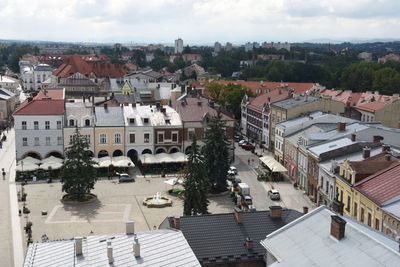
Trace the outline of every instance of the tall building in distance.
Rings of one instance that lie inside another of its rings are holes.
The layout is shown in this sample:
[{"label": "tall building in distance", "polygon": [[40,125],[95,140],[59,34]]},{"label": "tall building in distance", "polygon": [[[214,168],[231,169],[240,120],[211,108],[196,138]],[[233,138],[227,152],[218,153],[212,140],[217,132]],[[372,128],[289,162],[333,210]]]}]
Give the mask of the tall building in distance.
[{"label": "tall building in distance", "polygon": [[290,43],[286,42],[285,43],[277,42],[279,43],[269,42],[263,42],[262,44],[262,48],[275,48],[276,50],[285,49],[288,51],[290,51],[291,48]]},{"label": "tall building in distance", "polygon": [[225,51],[232,51],[233,47],[232,43],[228,42],[227,42],[225,47]]},{"label": "tall building in distance", "polygon": [[214,47],[214,52],[217,53],[221,52],[222,48],[222,47],[221,43],[217,42],[215,42]]},{"label": "tall building in distance", "polygon": [[183,40],[181,38],[177,38],[179,39],[175,40],[175,47],[174,47],[175,49],[174,50],[175,54],[179,54],[183,52]]}]

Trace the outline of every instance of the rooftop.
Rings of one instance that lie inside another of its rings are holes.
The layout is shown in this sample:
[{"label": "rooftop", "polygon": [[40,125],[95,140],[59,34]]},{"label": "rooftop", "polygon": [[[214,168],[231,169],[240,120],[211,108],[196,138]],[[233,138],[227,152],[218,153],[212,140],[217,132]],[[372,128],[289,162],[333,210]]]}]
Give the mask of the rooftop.
[{"label": "rooftop", "polygon": [[292,98],[288,99],[273,103],[272,106],[275,106],[286,110],[292,108],[306,104],[312,102],[319,100],[321,99],[316,97],[310,96],[300,96],[297,98]]},{"label": "rooftop", "polygon": [[[123,109],[124,122],[125,126],[176,126],[183,125],[179,115],[175,110],[170,107],[166,105],[162,106],[158,109],[156,105],[148,105],[132,104],[134,105],[124,106]],[[129,119],[134,117],[135,121],[132,125],[129,120]],[[149,124],[143,122],[145,118],[149,118]],[[165,113],[160,110],[165,108]]]},{"label": "rooftop", "polygon": [[22,103],[14,112],[13,115],[64,115],[64,89],[45,89],[47,90],[42,90],[33,98],[29,98]]},{"label": "rooftop", "polygon": [[124,126],[124,122],[123,111],[122,107],[118,106],[119,107],[95,107],[96,125],[98,127],[114,127],[112,126],[118,127],[122,127]]},{"label": "rooftop", "polygon": [[393,240],[388,238],[381,233],[373,229],[346,217],[340,217],[346,221],[344,238],[338,240],[334,237],[330,235],[331,221],[331,215],[337,215],[330,211],[323,205],[316,209],[268,235],[261,243],[276,260],[273,264],[269,265],[274,267],[283,266],[360,266],[366,267],[385,266],[400,266],[400,254],[398,251],[398,244]]},{"label": "rooftop", "polygon": [[[108,266],[191,266],[200,266],[200,265],[188,243],[181,232],[176,230],[153,230],[155,231],[139,232],[136,235],[140,245],[140,258],[135,258],[133,251],[133,247],[135,235],[120,234],[108,235],[89,236],[83,239],[83,254],[79,256],[75,256],[75,240],[55,241],[40,243],[34,243],[29,246],[25,260],[24,267],[76,266],[78,267],[89,266],[93,267]],[[111,241],[111,245],[113,249],[113,263],[109,264],[107,253],[107,241]]]},{"label": "rooftop", "polygon": [[[197,258],[201,264],[218,264],[234,262],[241,262],[263,260],[265,251],[259,242],[268,234],[296,219],[303,215],[296,211],[283,209],[281,218],[271,218],[267,211],[245,212],[241,212],[242,222],[238,225],[234,213],[214,214],[195,216],[186,216],[180,217],[180,228]],[[247,237],[253,240],[253,249],[248,249],[243,245]]]},{"label": "rooftop", "polygon": [[261,111],[262,111],[266,103],[272,103],[286,99],[291,97],[291,93],[287,88],[279,89],[281,88],[276,88],[265,94],[260,95],[252,99],[248,105],[248,107]]}]

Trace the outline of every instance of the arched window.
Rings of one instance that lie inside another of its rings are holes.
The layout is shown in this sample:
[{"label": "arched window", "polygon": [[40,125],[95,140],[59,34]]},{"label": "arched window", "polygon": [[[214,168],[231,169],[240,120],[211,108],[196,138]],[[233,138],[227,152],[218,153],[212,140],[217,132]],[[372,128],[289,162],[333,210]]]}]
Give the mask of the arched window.
[{"label": "arched window", "polygon": [[90,119],[86,119],[85,122],[85,126],[90,126]]},{"label": "arched window", "polygon": [[70,119],[69,122],[69,126],[75,126],[75,121],[72,119]]}]

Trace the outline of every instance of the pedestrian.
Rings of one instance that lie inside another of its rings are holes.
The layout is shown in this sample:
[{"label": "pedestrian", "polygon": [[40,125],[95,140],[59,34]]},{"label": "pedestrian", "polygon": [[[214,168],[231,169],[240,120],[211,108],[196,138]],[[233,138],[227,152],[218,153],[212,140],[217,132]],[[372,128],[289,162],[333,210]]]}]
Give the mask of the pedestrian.
[{"label": "pedestrian", "polygon": [[4,169],[5,168],[2,168],[2,172],[3,180],[5,180],[6,173]]},{"label": "pedestrian", "polygon": [[250,157],[248,160],[248,165],[250,165]]}]

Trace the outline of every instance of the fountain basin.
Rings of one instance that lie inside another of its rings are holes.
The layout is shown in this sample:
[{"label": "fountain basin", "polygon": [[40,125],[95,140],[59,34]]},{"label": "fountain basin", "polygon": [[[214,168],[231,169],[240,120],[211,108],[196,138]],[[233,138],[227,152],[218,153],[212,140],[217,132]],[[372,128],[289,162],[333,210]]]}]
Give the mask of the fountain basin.
[{"label": "fountain basin", "polygon": [[143,205],[144,205],[150,208],[161,208],[165,207],[172,206],[172,201],[170,198],[162,196],[160,195],[162,194],[158,193],[156,195],[152,197],[148,197],[143,200]]}]

